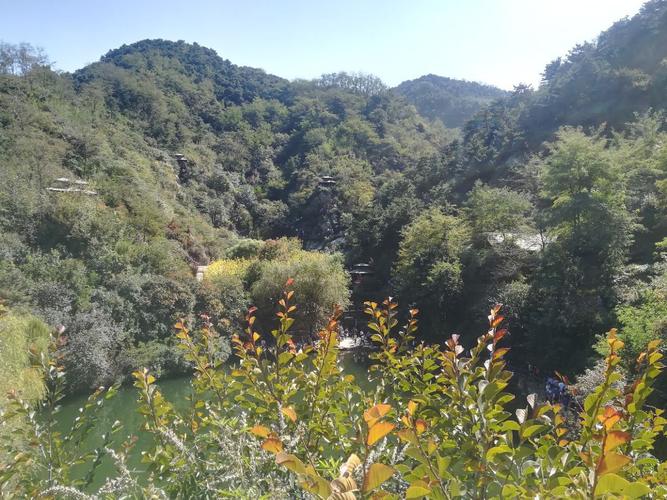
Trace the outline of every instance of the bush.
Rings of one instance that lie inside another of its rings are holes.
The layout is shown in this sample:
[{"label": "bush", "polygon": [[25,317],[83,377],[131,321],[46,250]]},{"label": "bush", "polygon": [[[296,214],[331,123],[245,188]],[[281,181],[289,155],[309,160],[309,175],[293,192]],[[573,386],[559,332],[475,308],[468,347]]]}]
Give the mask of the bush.
[{"label": "bush", "polygon": [[48,327],[39,319],[30,314],[7,310],[0,305],[0,358],[2,362],[0,366],[0,409],[5,405],[5,397],[10,391],[14,391],[22,398],[28,401],[38,400],[42,395],[43,388],[40,372],[32,367],[34,359],[39,357],[46,349],[48,343],[49,333]]},{"label": "bush", "polygon": [[[143,455],[150,474],[144,484],[125,466],[125,452],[110,448],[112,434],[103,434],[103,445],[88,457],[90,472],[82,479],[71,477],[72,465],[87,460],[75,444],[91,427],[87,423],[103,400],[99,391],[89,399],[67,438],[55,432],[51,420],[62,370],[53,358],[42,365],[50,396],[41,405],[49,423],[44,427],[23,403],[14,400],[8,414],[24,418],[29,423],[24,442],[34,445],[18,451],[13,444],[5,445],[13,458],[0,477],[2,492],[19,496],[83,496],[80,489],[88,485],[101,456],[111,455],[118,469],[117,477],[108,477],[98,496],[197,498],[268,494],[296,498],[415,498],[663,498],[667,493],[667,466],[652,454],[667,422],[661,411],[645,405],[652,384],[663,368],[657,340],[641,356],[642,368],[633,384],[619,390],[619,352],[624,346],[614,330],[607,335],[609,350],[599,384],[584,401],[578,434],[566,426],[563,407],[539,402],[530,394],[525,404],[512,403],[514,396],[506,390],[512,376],[503,360],[509,349],[501,345],[506,333],[499,305],[490,310],[488,330],[467,350],[455,334],[443,345],[414,345],[417,310],[410,311],[408,322],[398,331],[396,302],[366,303],[377,351],[371,356],[374,390],[366,392],[338,365],[338,309],[319,333],[317,342],[297,350],[292,335],[294,305],[291,279],[279,300],[278,326],[267,337],[255,329],[254,308],[247,313],[247,330],[232,340],[240,363],[230,372],[216,355],[216,333],[209,324],[194,332],[181,322],[175,325],[181,350],[194,369],[192,400],[183,414],[162,396],[154,376],[146,369],[134,372],[145,429],[154,436],[154,447]],[[510,404],[518,407],[512,417]]]},{"label": "bush", "polygon": [[265,323],[268,319],[266,313],[273,310],[273,306],[281,296],[282,286],[276,283],[284,283],[292,277],[294,281],[294,292],[302,306],[296,314],[298,321],[298,331],[302,334],[312,334],[325,323],[336,305],[346,308],[349,303],[349,278],[342,265],[342,258],[339,256],[299,250],[290,254],[288,258],[278,258],[257,262],[259,278],[251,286],[251,296],[254,304],[265,313],[261,316]]},{"label": "bush", "polygon": [[[298,314],[300,332],[311,334],[326,321],[335,305],[347,306],[349,302],[348,276],[344,269],[341,256],[302,250],[298,239],[283,238],[278,240],[268,240],[257,250],[255,258],[231,258],[215,261],[207,269],[200,293],[213,308],[213,323],[221,324],[225,332],[239,327],[244,312],[251,302],[261,310],[260,322],[266,325],[273,319],[273,305],[280,296],[283,288],[275,283],[284,283],[290,278],[294,279],[295,292],[302,306]],[[235,246],[231,253],[236,254],[239,247]]]}]

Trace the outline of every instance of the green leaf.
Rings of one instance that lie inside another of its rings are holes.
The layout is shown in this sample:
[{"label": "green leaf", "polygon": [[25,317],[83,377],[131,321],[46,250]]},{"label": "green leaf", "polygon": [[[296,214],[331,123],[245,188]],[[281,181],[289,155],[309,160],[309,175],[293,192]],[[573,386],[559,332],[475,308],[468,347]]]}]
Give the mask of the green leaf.
[{"label": "green leaf", "polygon": [[415,481],[407,490],[405,496],[406,499],[414,499],[423,497],[429,494],[431,491],[426,482],[422,481]]},{"label": "green leaf", "polygon": [[542,431],[548,428],[547,427],[547,426],[539,424],[534,424],[536,425],[527,426],[529,427],[525,428],[521,434],[523,438],[529,438],[538,432]]},{"label": "green leaf", "polygon": [[598,482],[595,492],[596,495],[603,495],[607,493],[619,495],[632,499],[638,498],[651,493],[651,489],[647,484],[640,482],[630,482],[614,473],[608,473],[601,477]]},{"label": "green leaf", "polygon": [[507,445],[503,444],[495,447],[490,448],[486,455],[486,460],[492,462],[496,455],[501,454],[508,453],[512,453],[512,449]]}]

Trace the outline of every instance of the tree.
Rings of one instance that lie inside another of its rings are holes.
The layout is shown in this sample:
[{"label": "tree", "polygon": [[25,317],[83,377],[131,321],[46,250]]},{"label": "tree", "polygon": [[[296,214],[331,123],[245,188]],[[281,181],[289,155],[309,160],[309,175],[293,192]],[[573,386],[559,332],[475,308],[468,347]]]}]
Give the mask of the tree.
[{"label": "tree", "polygon": [[547,245],[543,259],[533,281],[533,290],[529,307],[532,317],[529,342],[532,352],[543,357],[549,366],[555,366],[562,354],[568,350],[577,352],[579,356],[570,358],[574,365],[581,365],[585,359],[593,336],[610,327],[613,319],[612,311],[617,300],[613,282],[624,264],[632,236],[632,219],[625,206],[625,186],[616,155],[608,147],[607,141],[598,133],[587,135],[581,129],[565,128],[559,131],[556,140],[548,145],[548,155],[542,161],[544,196],[550,204],[546,212],[551,242]]},{"label": "tree", "polygon": [[530,223],[528,218],[532,205],[527,196],[523,194],[504,187],[498,188],[487,186],[478,181],[469,195],[467,202],[467,214],[476,235],[485,235],[489,233],[500,233],[504,239],[521,234],[530,227]]},{"label": "tree", "polygon": [[259,277],[251,285],[250,292],[253,302],[264,313],[261,318],[265,323],[272,319],[273,306],[280,297],[283,286],[288,280],[293,280],[294,295],[300,306],[294,315],[301,324],[298,330],[301,334],[311,335],[324,324],[336,306],[346,308],[349,303],[349,276],[344,269],[341,256],[298,250],[285,257],[256,261],[254,273]]},{"label": "tree", "polygon": [[422,310],[425,321],[442,321],[446,311],[450,311],[458,296],[462,286],[462,270],[461,257],[469,238],[469,229],[464,220],[444,213],[436,208],[431,208],[420,215],[401,231],[401,240],[393,276],[401,297],[414,301]]}]

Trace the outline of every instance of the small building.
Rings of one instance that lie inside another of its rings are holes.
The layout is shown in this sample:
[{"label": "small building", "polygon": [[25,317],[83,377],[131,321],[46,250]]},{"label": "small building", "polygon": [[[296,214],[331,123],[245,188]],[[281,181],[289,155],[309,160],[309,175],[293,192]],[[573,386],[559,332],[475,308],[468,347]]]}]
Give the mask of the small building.
[{"label": "small building", "polygon": [[319,180],[318,185],[321,187],[332,187],[336,185],[337,181],[331,176],[321,176]]}]

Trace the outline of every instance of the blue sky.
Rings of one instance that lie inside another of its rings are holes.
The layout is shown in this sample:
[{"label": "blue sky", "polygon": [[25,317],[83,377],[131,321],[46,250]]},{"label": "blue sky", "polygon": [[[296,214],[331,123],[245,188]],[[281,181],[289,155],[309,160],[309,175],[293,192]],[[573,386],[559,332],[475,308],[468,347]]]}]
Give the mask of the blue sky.
[{"label": "blue sky", "polygon": [[287,78],[311,78],[333,71],[362,71],[375,74],[391,85],[429,73],[490,83],[508,89],[520,82],[536,84],[546,63],[564,54],[577,43],[592,39],[616,20],[637,13],[643,0],[273,0],[159,0],[0,0],[2,16],[1,40],[14,43],[25,41],[43,47],[59,69],[71,71],[96,60],[110,49],[145,38],[180,39],[213,48],[222,56],[236,64],[258,67]]}]

